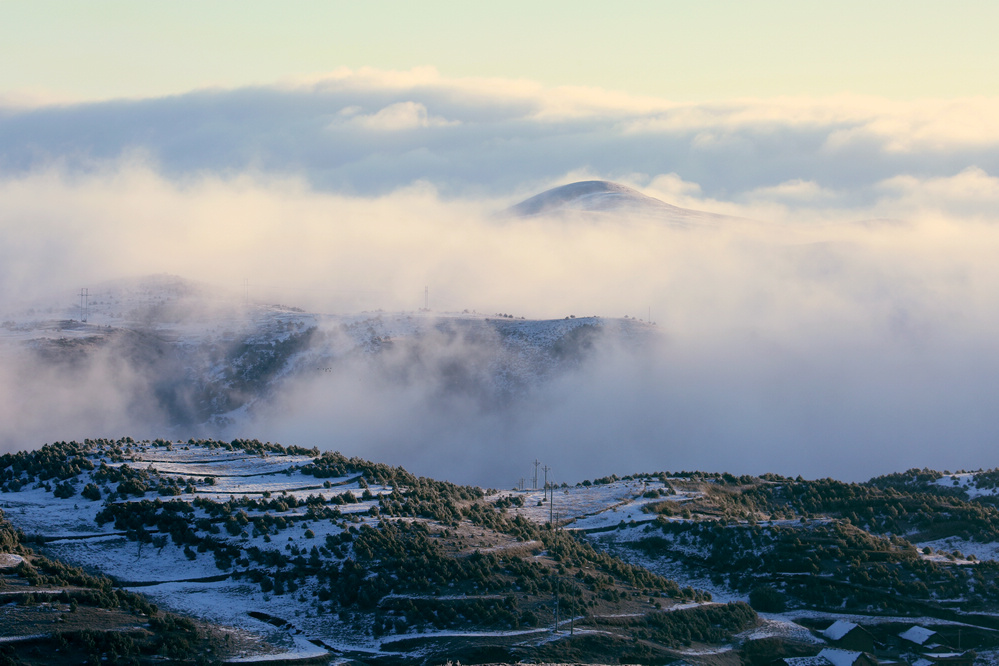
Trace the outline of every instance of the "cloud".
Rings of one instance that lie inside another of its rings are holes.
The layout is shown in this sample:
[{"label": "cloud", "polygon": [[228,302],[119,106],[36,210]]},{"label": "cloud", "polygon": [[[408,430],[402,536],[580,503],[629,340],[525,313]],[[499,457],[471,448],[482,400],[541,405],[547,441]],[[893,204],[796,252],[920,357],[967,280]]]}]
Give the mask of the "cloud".
[{"label": "cloud", "polygon": [[830,197],[833,193],[823,188],[813,181],[806,181],[799,179],[794,179],[774,186],[759,188],[750,193],[750,197],[755,197],[771,199],[784,199],[803,200],[815,202],[821,199]]},{"label": "cloud", "polygon": [[[654,317],[663,339],[650,347],[610,336],[580,367],[550,379],[503,408],[489,409],[473,395],[448,394],[441,389],[457,367],[474,380],[491,368],[488,350],[469,339],[430,338],[418,353],[348,363],[336,378],[302,378],[237,434],[348,452],[460,481],[506,487],[525,474],[525,463],[538,455],[555,464],[560,481],[653,469],[695,468],[858,478],[914,466],[991,467],[999,464],[990,442],[999,423],[988,403],[999,374],[996,253],[999,249],[999,224],[986,214],[995,194],[995,179],[979,169],[937,179],[906,178],[882,182],[873,208],[847,211],[874,218],[894,209],[919,211],[904,224],[852,224],[781,209],[784,219],[743,220],[701,228],[676,228],[645,218],[590,217],[522,220],[496,217],[506,198],[442,197],[431,184],[416,184],[379,197],[340,195],[314,188],[304,179],[256,172],[174,179],[135,155],[103,171],[45,170],[0,181],[0,319],[20,318],[20,308],[50,302],[57,317],[75,305],[78,288],[121,276],[168,272],[238,290],[248,277],[253,298],[331,312],[415,310],[429,284],[435,310],[507,312],[539,319],[586,315]],[[17,448],[86,435],[152,435],[167,418],[154,396],[157,373],[109,350],[72,376],[5,362],[0,384],[4,446]],[[648,179],[664,192],[704,201],[700,185],[668,173]],[[780,200],[822,198],[810,183],[790,183],[764,195]],[[770,203],[727,204],[746,219]],[[17,331],[4,331],[4,340],[16,347]]]},{"label": "cloud", "polygon": [[952,176],[921,178],[906,174],[893,177],[878,183],[877,187],[891,199],[896,210],[915,215],[924,214],[929,211],[946,211],[993,220],[999,203],[999,179],[976,167],[970,167]]},{"label": "cloud", "polygon": [[[435,308],[558,318],[571,314],[654,317],[663,340],[648,348],[609,338],[586,364],[549,381],[506,410],[484,410],[480,401],[440,397],[442,358],[482,369],[483,350],[469,340],[428,346],[428,373],[398,384],[386,380],[404,361],[391,356],[377,369],[359,361],[334,380],[302,380],[240,434],[349,452],[457,480],[506,486],[527,472],[519,466],[539,455],[556,462],[560,480],[681,467],[857,478],[913,466],[990,467],[999,464],[989,444],[998,424],[988,403],[999,374],[998,336],[999,162],[992,100],[892,102],[868,98],[739,100],[684,105],[584,89],[546,88],[529,81],[449,79],[434,71],[341,70],[319,80],[233,90],[203,90],[161,99],[7,106],[0,113],[0,316],[42,303],[64,313],[81,287],[124,276],[166,272],[240,291],[245,277],[255,298],[329,312],[415,309],[429,284]],[[0,372],[1,438],[9,449],[91,434],[153,434],[165,420],[148,368],[115,364],[115,354],[101,354],[71,378],[11,362]],[[496,216],[505,206],[553,185],[589,177],[618,180],[673,204],[738,217],[704,228],[675,228],[653,220],[590,216],[523,220]],[[18,334],[0,332],[14,347]]]},{"label": "cloud", "polygon": [[[421,128],[446,126],[456,124],[443,118],[429,115],[427,109],[423,104],[414,102],[399,102],[387,106],[372,114],[349,115],[351,124],[370,130],[391,132]],[[349,111],[358,107],[348,107]]]},{"label": "cloud", "polygon": [[[869,97],[742,99],[691,104],[585,88],[548,87],[526,80],[444,77],[435,70],[384,71],[340,69],[323,77],[241,89],[208,89],[162,98],[40,105],[8,104],[0,111],[0,173],[23,174],[54,167],[94,173],[130,154],[143,154],[166,177],[177,180],[249,172],[302,179],[312,188],[334,193],[379,196],[419,182],[429,182],[446,198],[506,197],[509,202],[564,181],[569,174],[584,172],[614,180],[674,174],[685,182],[696,183],[706,201],[747,203],[769,189],[794,181],[814,183],[820,192],[836,192],[837,207],[867,208],[883,194],[877,185],[896,177],[947,178],[972,167],[999,174],[999,101],[992,98],[901,102]],[[830,205],[821,197],[816,208]]]}]

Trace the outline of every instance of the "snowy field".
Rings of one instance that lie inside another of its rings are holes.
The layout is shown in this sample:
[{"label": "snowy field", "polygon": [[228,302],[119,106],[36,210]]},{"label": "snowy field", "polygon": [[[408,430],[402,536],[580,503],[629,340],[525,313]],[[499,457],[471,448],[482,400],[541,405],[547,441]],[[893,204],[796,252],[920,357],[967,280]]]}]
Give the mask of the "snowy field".
[{"label": "snowy field", "polygon": [[[58,479],[29,483],[0,495],[0,506],[11,521],[24,527],[45,553],[92,571],[112,575],[122,586],[150,597],[159,606],[263,637],[276,652],[243,656],[246,660],[308,657],[330,652],[387,653],[399,642],[410,638],[532,635],[542,630],[451,631],[412,626],[380,635],[372,630],[371,616],[341,616],[315,600],[321,581],[309,573],[296,588],[270,592],[243,573],[269,571],[276,581],[280,567],[248,562],[241,557],[217,559],[211,550],[193,550],[148,522],[144,540],[123,532],[112,520],[98,524],[98,514],[112,503],[121,508],[140,502],[182,500],[190,509],[185,524],[197,527],[199,539],[210,536],[242,553],[276,553],[288,559],[308,556],[324,545],[338,544],[343,531],[379,523],[380,496],[394,491],[391,487],[367,483],[359,472],[349,470],[331,478],[318,478],[302,471],[314,461],[311,456],[269,451],[248,452],[193,444],[144,442],[111,449],[104,447],[86,456],[94,469],[85,469],[69,480],[70,496],[57,498]],[[705,555],[689,542],[657,529],[649,505],[666,502],[681,506],[707,497],[690,479],[650,475],[553,488],[551,497],[543,490],[504,490],[485,496],[486,503],[506,505],[505,514],[544,524],[554,517],[562,528],[585,534],[597,547],[686,587],[710,592],[714,604],[748,599],[680,561],[646,556],[631,545],[652,534],[673,543],[674,550],[696,559]],[[771,636],[803,641],[815,639],[798,621],[814,617],[860,621],[903,621],[897,618],[791,611],[777,614],[761,614],[764,623],[739,638],[747,640]],[[997,559],[999,546],[950,538],[926,543],[934,551],[921,556],[973,567],[975,560]],[[463,552],[527,549],[536,557],[546,557],[541,543],[485,536],[483,528],[466,524],[457,530],[473,541],[458,547]],[[139,474],[152,485],[145,496],[120,496],[116,474]],[[322,553],[325,562],[352,559],[352,542]],[[100,489],[101,499],[84,499],[82,489],[92,484]],[[244,521],[234,530],[223,518],[239,513]],[[213,508],[228,502],[233,508],[221,517]],[[266,502],[265,508],[244,506],[249,501]],[[474,597],[438,595],[439,601]],[[389,594],[386,599],[423,598]],[[666,521],[697,520],[678,518],[675,511]],[[445,526],[426,520],[437,531]]]},{"label": "snowy field", "polygon": [[[163,536],[161,543],[140,543],[121,534],[110,521],[99,526],[95,519],[106,501],[84,499],[78,492],[90,482],[114,489],[115,485],[96,480],[97,469],[82,472],[73,483],[76,493],[67,499],[56,498],[51,490],[38,483],[0,496],[0,507],[14,523],[30,527],[30,535],[44,540],[43,552],[94,572],[107,573],[166,608],[258,634],[286,650],[269,659],[314,656],[327,652],[309,639],[331,646],[377,650],[378,641],[348,646],[338,644],[338,637],[345,634],[335,618],[318,615],[307,601],[312,599],[311,591],[303,589],[299,594],[264,594],[256,583],[230,578],[238,566],[220,569],[211,553],[189,552],[152,528],[151,537]],[[115,469],[127,465],[162,479],[177,478],[182,485],[194,481],[195,492],[163,497],[148,492],[144,498],[130,497],[117,502],[137,502],[141,499],[226,502],[231,494],[246,498],[300,499],[322,497],[324,502],[348,492],[357,500],[336,507],[354,526],[377,521],[366,514],[378,504],[377,496],[392,489],[378,486],[361,487],[358,474],[324,480],[303,474],[299,469],[313,460],[309,457],[269,453],[257,454],[174,444],[171,449],[136,443],[123,463],[98,454],[90,459],[98,469],[102,462]],[[245,511],[250,518],[266,513],[289,521],[277,535],[259,534],[249,529],[234,537],[223,531],[218,536],[244,551],[249,548],[280,550],[287,555],[292,547],[306,551],[343,531],[342,523],[329,519],[308,519],[305,505],[282,511]],[[280,629],[249,614],[261,611],[289,623]],[[197,508],[190,520],[209,517],[203,509]],[[366,492],[375,499],[361,498]]]},{"label": "snowy field", "polygon": [[[557,515],[558,523],[568,529],[584,531],[594,531],[610,529],[624,523],[639,522],[651,522],[656,516],[644,510],[647,505],[664,501],[685,502],[703,494],[699,492],[677,492],[673,494],[660,480],[618,481],[604,484],[580,485],[564,488],[555,488],[552,493],[553,500],[549,503],[545,490],[503,491],[487,497],[487,501],[494,501],[507,497],[523,499],[523,506],[506,509],[513,515],[520,515],[541,525]],[[648,491],[663,491],[661,496],[643,497]]]}]

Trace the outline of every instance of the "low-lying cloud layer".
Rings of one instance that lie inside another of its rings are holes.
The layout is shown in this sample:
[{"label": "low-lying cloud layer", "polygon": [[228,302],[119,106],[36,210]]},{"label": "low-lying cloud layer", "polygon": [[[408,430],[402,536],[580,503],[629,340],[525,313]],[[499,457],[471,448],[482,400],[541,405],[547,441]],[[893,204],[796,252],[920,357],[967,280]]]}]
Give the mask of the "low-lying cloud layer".
[{"label": "low-lying cloud layer", "polygon": [[[993,440],[999,421],[991,402],[999,375],[999,273],[995,260],[999,246],[999,127],[992,100],[888,105],[871,99],[750,101],[688,107],[585,90],[544,90],[528,82],[446,81],[431,72],[392,73],[346,71],[313,83],[72,106],[9,109],[0,116],[0,314],[4,319],[54,293],[67,308],[80,288],[120,276],[169,273],[222,286],[259,302],[279,302],[323,312],[417,309],[429,285],[431,308],[546,318],[586,315],[652,317],[663,337],[651,350],[607,343],[584,365],[547,383],[524,402],[500,412],[459,400],[441,401],[433,377],[392,384],[360,363],[343,374],[288,386],[286,394],[234,434],[339,450],[458,480],[505,487],[528,473],[528,461],[542,457],[563,481],[642,470],[693,468],[859,478],[914,466],[977,468],[999,466]],[[0,379],[0,431],[6,448],[28,448],[57,438],[150,433],[163,418],[129,399],[147,390],[151,379],[109,359],[71,377],[5,362]],[[616,179],[673,204],[739,217],[707,228],[678,229],[652,219],[599,216],[517,219],[496,214],[508,205],[549,185],[589,177]],[[458,347],[441,351],[466,360]]]},{"label": "low-lying cloud layer", "polygon": [[[429,189],[411,188],[371,200],[317,192],[295,180],[207,178],[178,184],[137,163],[125,163],[113,172],[81,176],[47,172],[5,181],[0,188],[5,234],[2,268],[6,313],[18,297],[60,292],[68,309],[80,287],[121,275],[169,272],[239,290],[246,276],[253,300],[293,304],[324,312],[417,309],[429,284],[433,309],[508,313],[536,318],[594,315],[648,317],[649,309],[664,340],[652,349],[607,344],[579,368],[543,386],[526,402],[498,412],[461,400],[441,401],[432,376],[394,384],[358,365],[337,376],[289,386],[274,408],[234,434],[336,449],[460,480],[505,487],[525,474],[526,461],[543,457],[567,480],[640,470],[691,468],[858,478],[911,466],[972,467],[999,465],[992,442],[999,420],[990,404],[999,372],[997,348],[999,285],[999,228],[978,218],[926,213],[902,222],[733,221],[703,229],[675,228],[655,220],[606,216],[515,219],[494,216],[494,201],[442,201]],[[74,377],[5,373],[4,428],[7,445],[32,446],[40,442],[15,440],[20,432],[47,439],[103,434],[146,433],[164,418],[128,402],[152,381],[108,362]],[[471,365],[460,346],[441,351]],[[917,201],[923,185],[901,190]]]}]

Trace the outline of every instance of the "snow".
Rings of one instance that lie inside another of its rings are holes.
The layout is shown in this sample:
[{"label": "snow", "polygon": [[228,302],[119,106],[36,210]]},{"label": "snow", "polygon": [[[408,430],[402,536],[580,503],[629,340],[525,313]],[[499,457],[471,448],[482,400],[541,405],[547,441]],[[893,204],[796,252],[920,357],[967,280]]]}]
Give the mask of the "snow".
[{"label": "snow", "polygon": [[[377,638],[326,613],[317,613],[313,595],[316,578],[303,580],[298,591],[283,594],[263,593],[258,584],[232,575],[243,569],[237,561],[231,569],[219,570],[211,553],[195,553],[193,559],[167,535],[150,528],[151,537],[168,537],[162,547],[131,541],[115,529],[112,521],[98,527],[94,519],[107,500],[89,501],[79,496],[79,490],[93,479],[93,472],[82,472],[75,481],[76,495],[67,499],[56,498],[51,491],[33,484],[1,497],[10,520],[23,523],[46,540],[43,550],[69,563],[108,573],[162,607],[260,635],[281,648],[275,655],[244,654],[243,661],[286,659],[325,654],[310,639],[337,650],[380,651],[385,644],[410,636],[544,635],[547,630],[505,631],[425,631]],[[130,445],[125,461],[112,462],[107,451],[90,455],[91,462],[146,470],[159,478],[195,479],[195,490],[175,498],[190,502],[199,497],[223,503],[231,498],[259,498],[269,491],[271,498],[320,496],[325,501],[343,493],[350,493],[359,501],[335,506],[344,518],[337,520],[307,518],[307,507],[292,507],[285,511],[246,510],[250,517],[268,514],[296,519],[275,535],[256,534],[251,522],[241,535],[232,536],[224,531],[215,536],[245,550],[252,548],[308,553],[313,546],[324,546],[326,537],[341,534],[347,525],[376,524],[379,519],[366,514],[378,504],[377,497],[393,490],[384,486],[361,487],[359,474],[319,480],[300,471],[312,458],[267,452],[262,455],[175,443],[168,447],[141,442]],[[555,507],[566,520],[577,520],[581,529],[653,518],[641,509],[658,498],[642,497],[649,490],[669,491],[664,483],[653,478],[560,489],[555,492]],[[490,500],[513,494],[524,497],[526,506],[515,511],[540,522],[548,519],[548,505],[536,506],[545,493],[538,491],[497,493]],[[261,611],[289,623],[279,628],[249,614]],[[176,499],[150,493],[118,502],[137,502],[143,499]],[[204,518],[209,514],[197,507],[194,518]],[[203,482],[207,475],[215,478],[214,486]],[[683,496],[669,495],[669,501],[683,501]],[[360,499],[367,490],[375,499]]]},{"label": "snow", "polygon": [[557,514],[559,523],[568,529],[586,531],[602,530],[612,528],[624,523],[653,521],[657,516],[643,511],[647,505],[664,501],[684,502],[701,493],[681,493],[652,498],[642,497],[645,492],[653,490],[669,490],[659,479],[647,481],[617,481],[605,484],[581,485],[554,489],[552,505],[545,501],[545,490],[503,491],[486,497],[486,501],[493,502],[505,497],[521,497],[524,502],[524,507],[511,507],[506,510],[512,515],[520,515],[539,524],[548,522],[551,514]]},{"label": "snow", "polygon": [[828,666],[829,662],[824,657],[816,656],[812,656],[810,657],[795,657],[785,658],[783,661],[786,666]]},{"label": "snow", "polygon": [[[63,500],[41,487],[27,487],[1,496],[9,519],[23,524],[46,541],[42,550],[71,564],[110,574],[162,607],[260,635],[281,649],[274,655],[246,654],[243,661],[302,658],[327,654],[311,640],[338,650],[379,652],[383,641],[398,640],[404,635],[375,638],[363,627],[348,625],[335,616],[316,610],[314,594],[318,581],[314,576],[299,581],[299,590],[283,594],[263,593],[257,583],[232,575],[244,569],[237,560],[230,569],[218,570],[213,554],[195,552],[193,559],[167,535],[150,528],[152,538],[167,537],[163,547],[129,540],[109,522],[99,527],[94,520],[106,500],[89,502],[78,495]],[[271,491],[271,498],[320,496],[327,502],[336,495],[351,493],[359,501],[336,506],[342,519],[309,519],[307,507],[292,507],[285,511],[246,510],[250,518],[268,513],[295,519],[274,535],[257,534],[249,522],[242,535],[232,536],[224,531],[215,536],[245,551],[252,547],[293,555],[297,551],[307,557],[313,547],[325,546],[326,537],[341,534],[347,525],[375,525],[379,519],[365,514],[378,505],[377,497],[394,489],[384,486],[362,487],[357,474],[323,480],[303,474],[300,469],[313,459],[268,452],[262,455],[239,454],[225,449],[172,444],[171,449],[142,442],[131,445],[127,464],[163,478],[185,478],[210,470],[217,480],[216,485],[196,484],[195,492],[175,498],[191,502],[198,497],[224,503],[232,496],[258,498]],[[261,611],[288,623],[280,628],[249,615]],[[95,466],[112,463],[107,452],[89,455]],[[82,472],[75,481],[77,491],[94,477],[92,472]],[[145,499],[175,500],[147,492]],[[208,516],[204,509],[196,508],[194,519]],[[118,502],[137,502],[144,498],[129,498]],[[375,499],[360,499],[367,490]],[[256,562],[249,568],[262,568]]]},{"label": "snow", "polygon": [[851,631],[860,625],[844,620],[838,620],[829,627],[821,632],[827,639],[834,641],[838,641]]},{"label": "snow", "polygon": [[811,631],[788,618],[783,614],[760,613],[761,622],[759,626],[737,635],[741,640],[754,640],[772,637],[779,637],[792,641],[802,643],[825,644],[822,640],[814,636]]},{"label": "snow", "polygon": [[183,549],[170,542],[160,550],[151,544],[143,544],[140,550],[138,542],[128,540],[123,536],[103,536],[90,539],[58,540],[46,544],[46,550],[59,558],[93,570],[101,570],[122,581],[137,582],[168,581],[216,576],[222,573],[215,565],[214,558],[209,554],[199,554],[193,562],[184,556]]},{"label": "snow", "polygon": [[862,655],[862,653],[831,648],[826,648],[821,651],[818,656],[825,659],[834,666],[852,666]]},{"label": "snow", "polygon": [[8,553],[0,553],[0,570],[5,569],[11,569],[16,567],[25,560],[19,555]]},{"label": "snow", "polygon": [[[518,632],[429,631],[376,638],[316,608],[313,596],[317,579],[306,579],[295,593],[262,593],[259,585],[232,575],[244,568],[236,561],[231,569],[219,570],[211,553],[197,553],[192,559],[169,538],[162,548],[129,540],[116,531],[112,522],[97,526],[94,518],[105,502],[80,498],[79,491],[94,475],[85,471],[76,480],[77,495],[63,500],[35,484],[0,496],[9,519],[48,541],[40,548],[70,563],[110,573],[161,606],[265,636],[280,647],[283,657],[323,654],[310,640],[317,640],[334,649],[379,651],[383,645],[410,636],[512,635]],[[271,498],[320,496],[326,501],[347,491],[360,501],[337,506],[343,517],[337,520],[306,518],[307,507],[294,507],[282,512],[246,509],[251,517],[267,514],[296,519],[275,535],[255,534],[251,523],[243,535],[231,536],[224,531],[216,536],[245,551],[252,548],[308,553],[313,546],[324,546],[326,537],[339,535],[349,525],[376,524],[379,519],[365,514],[378,505],[377,499],[360,500],[366,490],[376,497],[393,489],[383,486],[362,487],[358,475],[350,473],[334,479],[317,479],[300,471],[312,458],[267,452],[261,455],[175,443],[169,448],[138,442],[131,447],[129,466],[142,469],[150,468],[162,477],[216,477],[215,486],[198,481],[194,493],[181,495],[187,502],[201,497],[219,502],[271,494]],[[585,532],[590,540],[621,558],[688,586],[710,592],[715,602],[747,600],[692,568],[665,558],[651,558],[628,546],[651,534],[670,541],[677,552],[696,558],[704,553],[652,524],[656,516],[643,510],[654,502],[686,503],[703,495],[695,490],[670,493],[680,480],[653,476],[555,489],[554,508],[545,503],[543,490],[500,491],[485,498],[490,503],[510,496],[524,499],[524,507],[506,509],[508,515],[519,514],[537,523],[546,523],[553,508],[565,528]],[[836,620],[823,634],[835,641],[861,622],[913,622],[912,618],[872,618],[865,616],[792,611],[778,614],[761,614],[762,624],[744,635],[744,639],[784,635],[811,642],[818,640],[795,620],[808,616]],[[248,615],[252,612],[265,612],[290,624],[279,628]],[[91,462],[112,464],[106,453],[91,455]],[[932,627],[937,621],[919,617],[919,621]],[[174,499],[147,493],[146,499]],[[200,518],[209,515],[200,507],[194,514]],[[515,547],[539,545],[516,542]],[[152,536],[167,536],[150,529]]]},{"label": "snow", "polygon": [[965,492],[969,499],[973,499],[984,496],[993,496],[999,493],[999,488],[982,488],[978,486],[978,474],[981,472],[961,472],[959,473],[945,475],[933,482],[934,485],[944,488],[957,488]]},{"label": "snow", "polygon": [[[977,563],[967,558],[973,554],[978,561],[989,560],[999,560],[999,543],[993,542],[985,543],[952,537],[945,538],[928,541],[913,542],[920,552],[920,556],[924,559],[932,561],[962,565],[972,565]],[[923,547],[930,547],[933,552],[927,555],[922,553]],[[963,554],[962,558],[953,557],[953,551],[957,551]]]},{"label": "snow", "polygon": [[899,634],[900,638],[910,641],[918,645],[924,645],[936,632],[927,628],[915,624],[913,627]]},{"label": "snow", "polygon": [[673,580],[681,587],[689,587],[710,593],[713,601],[723,603],[738,601],[748,602],[748,594],[740,594],[723,585],[715,584],[708,575],[698,575],[698,569],[667,558],[651,557],[627,546],[650,534],[646,532],[654,530],[656,536],[673,541],[675,549],[688,556],[703,557],[704,553],[695,547],[679,544],[671,534],[664,534],[650,525],[627,526],[608,532],[591,535],[591,542],[624,561],[644,568],[667,579]]},{"label": "snow", "polygon": [[575,182],[547,190],[509,208],[507,213],[520,217],[531,217],[543,215],[581,214],[594,215],[619,213],[626,210],[631,217],[640,216],[678,226],[706,225],[725,219],[735,219],[709,213],[677,207],[617,183],[596,180]]},{"label": "snow", "polygon": [[[95,518],[101,507],[101,502],[93,502],[76,495],[66,500],[56,500],[51,492],[42,488],[26,487],[19,491],[3,493],[1,503],[7,518],[16,524],[25,524],[31,526],[30,532],[50,537],[63,536],[76,536],[112,532],[110,528],[103,530],[96,525]],[[77,490],[84,486],[80,483]],[[56,511],[54,505],[59,506]]]},{"label": "snow", "polygon": [[[162,459],[161,451],[154,451],[145,456],[123,463],[135,468],[152,468],[158,471],[185,476],[212,476],[217,478],[244,477],[257,477],[284,473],[296,467],[308,464],[312,461],[312,457],[302,456],[276,455],[258,456],[245,454],[240,457],[228,457],[215,462],[200,461],[187,463],[183,462],[167,462]],[[118,466],[122,463],[113,463],[108,466]],[[162,453],[175,453],[163,451]]]},{"label": "snow", "polygon": [[46,638],[52,634],[33,634],[31,635],[7,636],[0,636],[0,643],[10,643],[23,642]]}]

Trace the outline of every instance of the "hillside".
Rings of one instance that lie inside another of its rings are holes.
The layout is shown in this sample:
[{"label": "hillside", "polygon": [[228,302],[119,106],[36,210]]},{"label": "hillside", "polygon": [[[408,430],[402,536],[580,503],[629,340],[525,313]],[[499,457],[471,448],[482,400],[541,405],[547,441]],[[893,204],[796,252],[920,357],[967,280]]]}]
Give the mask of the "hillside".
[{"label": "hillside", "polygon": [[[247,637],[223,656],[248,659],[341,658],[373,663],[511,662],[523,659],[601,663],[755,663],[764,657],[806,655],[841,646],[821,631],[836,622],[856,623],[877,639],[869,650],[882,659],[918,659],[921,649],[898,637],[913,626],[931,627],[953,650],[975,648],[982,664],[999,659],[999,561],[999,513],[986,495],[970,498],[933,490],[935,473],[914,471],[861,484],[692,472],[660,472],[599,479],[539,490],[487,490],[412,476],[405,470],[334,453],[251,441],[140,442],[126,439],[62,443],[0,458],[0,502],[7,517],[44,556],[114,578],[116,588],[202,623],[204,636],[232,634]],[[9,628],[6,641],[24,635],[21,629]],[[984,484],[994,472],[971,474]],[[914,477],[918,488],[898,489]]]},{"label": "hillside", "polygon": [[101,388],[129,384],[128,394],[111,401],[127,402],[125,420],[188,433],[221,434],[227,427],[248,423],[256,411],[300,385],[324,377],[358,376],[399,386],[418,385],[442,399],[457,394],[489,412],[529,398],[533,391],[587,362],[599,349],[616,345],[639,351],[658,335],[650,325],[631,319],[567,316],[550,320],[529,320],[504,313],[414,311],[397,313],[323,314],[275,304],[253,304],[243,298],[173,276],[162,275],[113,282],[90,289],[86,299],[61,299],[1,315],[0,353],[24,374],[14,383],[35,384],[44,393],[41,377],[56,376],[66,390],[95,376]]},{"label": "hillside", "polygon": [[[51,445],[36,452],[1,457],[4,511],[49,555],[113,575],[121,588],[142,593],[158,604],[224,626],[255,633],[271,646],[243,656],[284,654],[288,659],[331,654],[366,660],[433,658],[462,655],[465,661],[560,653],[584,648],[605,659],[623,648],[636,659],[660,660],[692,641],[718,642],[755,624],[755,615],[745,604],[707,605],[708,596],[598,551],[570,531],[550,529],[532,513],[501,509],[519,502],[487,495],[484,490],[414,477],[401,469],[342,456],[254,442],[138,442],[123,440]],[[541,491],[520,495],[520,501],[539,501]],[[563,640],[551,645],[551,629],[556,625]]]},{"label": "hillside", "polygon": [[519,217],[555,216],[580,215],[586,217],[598,217],[606,215],[616,220],[641,219],[653,219],[677,226],[705,226],[736,219],[716,214],[677,207],[623,185],[608,181],[594,180],[575,182],[553,188],[533,196],[508,208],[506,214]]}]

